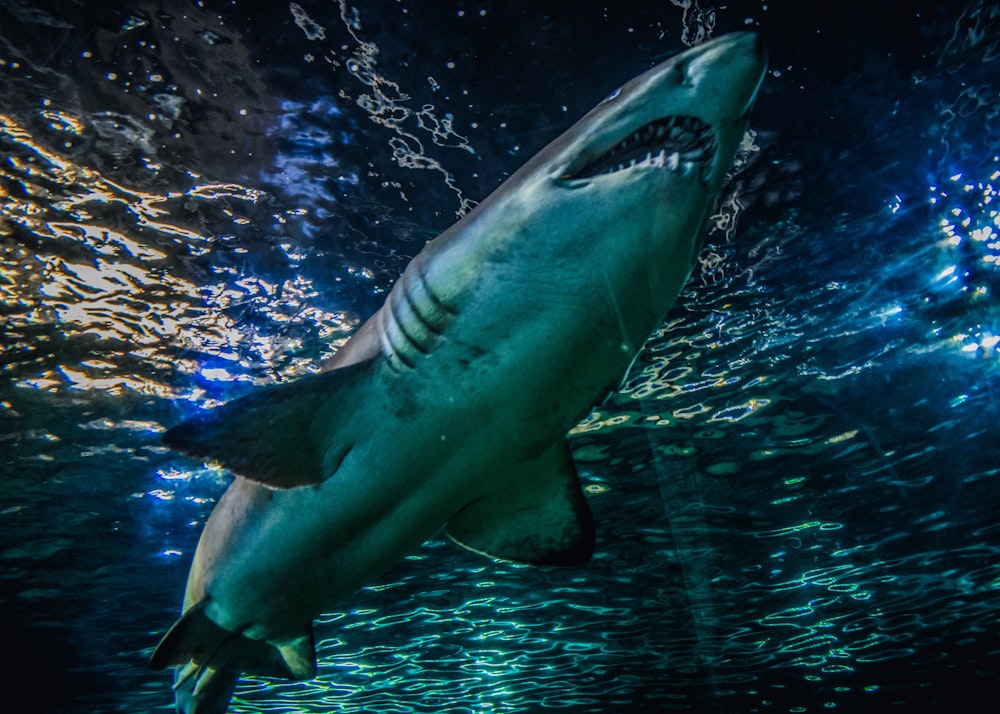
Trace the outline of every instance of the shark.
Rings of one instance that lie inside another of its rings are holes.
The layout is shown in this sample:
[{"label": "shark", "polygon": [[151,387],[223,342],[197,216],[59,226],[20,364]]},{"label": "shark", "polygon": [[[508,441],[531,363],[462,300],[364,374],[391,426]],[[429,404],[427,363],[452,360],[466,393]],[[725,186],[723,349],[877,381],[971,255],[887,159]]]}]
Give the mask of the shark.
[{"label": "shark", "polygon": [[316,374],[259,389],[167,429],[162,440],[176,451],[221,465],[235,477],[214,508],[202,531],[187,581],[181,616],[160,641],[149,663],[155,670],[173,666],[176,707],[183,714],[226,712],[241,673],[289,679],[310,679],[318,673],[312,622],[442,529],[461,546],[492,558],[538,565],[585,565],[595,550],[595,528],[567,442],[567,432],[618,386],[644,342],[674,302],[691,274],[766,70],[766,51],[756,34],[738,32],[690,48],[654,66],[617,89],[526,163],[469,213],[422,248],[398,278],[382,305]]}]

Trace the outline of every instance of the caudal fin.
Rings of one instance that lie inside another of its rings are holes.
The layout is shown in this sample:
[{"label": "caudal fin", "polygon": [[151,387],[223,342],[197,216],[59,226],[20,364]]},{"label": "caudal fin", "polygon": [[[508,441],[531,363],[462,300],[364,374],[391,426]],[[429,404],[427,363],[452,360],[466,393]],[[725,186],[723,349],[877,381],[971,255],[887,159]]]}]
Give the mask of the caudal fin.
[{"label": "caudal fin", "polygon": [[177,665],[174,688],[178,714],[222,714],[226,711],[234,689],[241,673],[289,679],[309,679],[316,675],[315,651],[311,623],[304,624],[302,635],[278,642],[251,639],[238,632],[228,630],[218,625],[207,616],[206,609],[210,599],[205,599],[187,610],[161,640],[150,661],[153,670]]},{"label": "caudal fin", "polygon": [[226,714],[240,674],[236,672],[198,667],[193,661],[184,667],[176,668],[174,690],[177,714]]}]

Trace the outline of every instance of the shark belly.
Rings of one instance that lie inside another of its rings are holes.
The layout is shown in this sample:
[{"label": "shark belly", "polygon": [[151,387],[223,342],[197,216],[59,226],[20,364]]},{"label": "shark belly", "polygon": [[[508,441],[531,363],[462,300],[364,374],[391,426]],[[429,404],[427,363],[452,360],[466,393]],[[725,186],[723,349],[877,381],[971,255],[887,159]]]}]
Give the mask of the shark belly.
[{"label": "shark belly", "polygon": [[[244,478],[234,480],[206,524],[189,581],[184,607],[207,600],[206,616],[222,627],[255,640],[280,641],[300,633],[310,620],[330,609],[347,594],[373,580],[449,522],[463,507],[511,488],[511,474],[545,454],[585,414],[595,397],[612,389],[631,359],[612,328],[613,316],[590,313],[590,330],[570,330],[587,301],[566,301],[565,315],[550,311],[546,317],[564,329],[533,326],[526,317],[538,314],[535,306],[508,299],[507,307],[493,312],[510,333],[508,343],[529,340],[537,329],[546,329],[552,349],[488,351],[480,321],[470,320],[466,330],[462,307],[445,309],[451,321],[447,338],[417,349],[399,336],[419,333],[427,318],[393,312],[372,319],[382,326],[381,346],[386,352],[374,367],[380,388],[371,391],[355,417],[360,423],[378,423],[378,428],[357,441],[332,476],[313,486],[277,491]],[[479,299],[492,303],[503,297],[484,290]],[[410,351],[400,356],[392,345],[401,345]],[[419,323],[400,323],[400,314]]]},{"label": "shark belly", "polygon": [[[422,465],[411,458],[396,458],[375,442],[357,444],[334,476],[313,487],[275,491],[246,479],[236,479],[224,494],[205,527],[188,582],[185,608],[208,599],[206,615],[220,626],[255,640],[279,641],[301,634],[310,621],[360,586],[372,580],[437,531],[461,505],[443,495],[453,491],[448,469],[437,469],[430,487],[440,492],[439,496],[416,498],[409,484],[424,477]],[[402,455],[412,448],[404,434],[393,440]],[[377,485],[372,483],[372,473],[378,473]]]}]

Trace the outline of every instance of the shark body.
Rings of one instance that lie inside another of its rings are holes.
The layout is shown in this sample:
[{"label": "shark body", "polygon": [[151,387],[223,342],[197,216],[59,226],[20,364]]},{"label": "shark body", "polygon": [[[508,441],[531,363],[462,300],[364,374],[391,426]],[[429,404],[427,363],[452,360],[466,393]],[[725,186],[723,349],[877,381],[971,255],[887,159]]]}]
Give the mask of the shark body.
[{"label": "shark body", "polygon": [[741,137],[765,67],[765,53],[755,35],[736,33],[688,50],[627,82],[528,162],[469,214],[426,246],[410,263],[380,308],[317,375],[254,392],[166,431],[165,443],[190,455],[216,461],[237,475],[207,521],[192,564],[181,617],[161,641],[150,664],[155,668],[174,666],[177,707],[183,714],[225,712],[240,673],[307,679],[317,672],[311,622],[344,596],[377,577],[443,526],[457,543],[491,557],[536,564],[583,564],[594,552],[594,527],[565,438],[566,433],[618,384],[645,339],[675,300],[695,264],[711,213]]}]

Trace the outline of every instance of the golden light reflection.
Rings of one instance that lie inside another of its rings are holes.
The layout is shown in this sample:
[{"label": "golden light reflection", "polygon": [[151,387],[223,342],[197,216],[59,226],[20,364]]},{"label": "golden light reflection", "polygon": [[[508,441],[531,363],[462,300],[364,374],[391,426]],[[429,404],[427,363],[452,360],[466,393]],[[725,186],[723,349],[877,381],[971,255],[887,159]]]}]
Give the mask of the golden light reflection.
[{"label": "golden light reflection", "polygon": [[771,405],[772,400],[765,398],[751,398],[742,404],[726,407],[718,411],[709,418],[707,422],[738,422],[757,413]]},{"label": "golden light reflection", "polygon": [[[213,364],[203,376],[210,380],[240,380],[249,354],[259,363],[276,362],[280,353],[299,348],[300,339],[281,335],[281,326],[303,321],[316,325],[323,337],[337,340],[352,331],[355,322],[344,312],[328,313],[310,302],[317,293],[310,280],[300,276],[275,283],[261,277],[246,277],[237,266],[213,266],[210,254],[223,245],[227,255],[246,254],[246,249],[205,230],[204,224],[246,226],[253,221],[239,212],[241,205],[251,209],[263,200],[265,192],[233,183],[210,182],[190,173],[190,187],[151,193],[80,165],[46,145],[10,115],[0,114],[0,142],[4,155],[0,168],[0,295],[6,318],[0,330],[18,386],[39,390],[96,390],[112,393],[128,391],[174,398],[201,398],[203,389],[188,386],[183,394],[168,383],[173,372],[202,373],[204,358],[186,358],[185,353],[218,358],[231,366]],[[85,119],[47,108],[39,113],[48,128],[67,135],[86,133]],[[249,328],[241,322],[247,304],[252,304],[273,329]],[[292,361],[282,367],[287,377],[310,369],[308,360]],[[210,273],[188,262],[206,255]],[[154,177],[153,162],[142,162]],[[196,216],[185,223],[182,216]]]},{"label": "golden light reflection", "polygon": [[[29,132],[23,128],[8,115],[0,113],[0,138],[8,138],[13,142],[27,149],[51,167],[50,174],[64,180],[68,183],[92,180],[95,174],[88,169],[76,166],[71,162],[35,143]],[[13,156],[8,156],[7,160],[13,164],[16,168],[20,168],[26,176],[37,176],[43,173],[26,162],[22,162]]]}]

